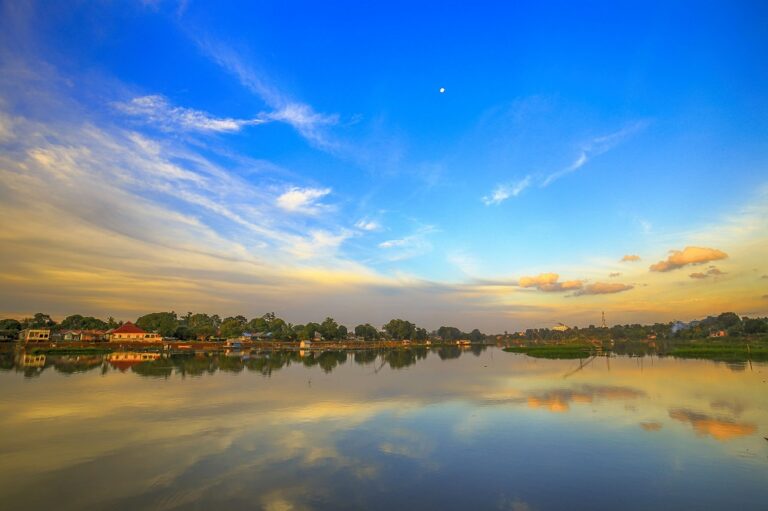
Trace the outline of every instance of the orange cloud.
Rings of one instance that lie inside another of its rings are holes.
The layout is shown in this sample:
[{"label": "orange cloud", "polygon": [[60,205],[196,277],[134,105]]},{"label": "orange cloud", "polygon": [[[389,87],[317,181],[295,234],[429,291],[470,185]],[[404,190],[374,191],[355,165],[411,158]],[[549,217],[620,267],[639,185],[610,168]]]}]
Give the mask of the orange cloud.
[{"label": "orange cloud", "polygon": [[669,416],[674,419],[683,422],[690,423],[696,433],[700,436],[710,436],[719,441],[727,441],[737,437],[749,435],[753,434],[756,430],[756,426],[752,424],[741,423],[737,423],[729,419],[717,418],[700,413],[685,409],[674,409],[669,411]]},{"label": "orange cloud", "polygon": [[725,275],[726,273],[720,270],[714,266],[712,266],[705,272],[698,272],[692,273],[688,276],[693,279],[703,279],[707,278],[712,275],[716,276]]},{"label": "orange cloud", "polygon": [[658,431],[662,428],[662,424],[658,422],[643,422],[639,425],[646,431]]},{"label": "orange cloud", "polygon": [[617,293],[633,289],[634,286],[620,283],[614,283],[596,282],[596,283],[585,286],[577,291],[573,296],[589,295],[610,294]]},{"label": "orange cloud", "polygon": [[716,260],[728,258],[727,254],[719,250],[711,248],[687,246],[682,251],[676,250],[672,250],[667,260],[659,262],[650,266],[650,271],[665,272],[680,268],[689,265],[701,264]]},{"label": "orange cloud", "polygon": [[621,275],[621,272],[611,272],[609,275],[610,278],[617,277]]},{"label": "orange cloud", "polygon": [[580,289],[583,285],[582,280],[575,280],[559,282],[559,275],[555,273],[542,273],[536,276],[529,276],[521,277],[518,283],[520,287],[528,288],[532,287],[545,292],[560,292]]},{"label": "orange cloud", "polygon": [[623,262],[636,262],[641,260],[640,256],[632,254],[626,254],[628,255],[624,255],[620,261]]}]

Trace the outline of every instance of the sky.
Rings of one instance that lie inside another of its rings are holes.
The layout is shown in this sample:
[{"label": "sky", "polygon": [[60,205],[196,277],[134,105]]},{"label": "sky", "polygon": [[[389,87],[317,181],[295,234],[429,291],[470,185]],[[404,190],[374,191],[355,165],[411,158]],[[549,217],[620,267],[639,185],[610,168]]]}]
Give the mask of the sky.
[{"label": "sky", "polygon": [[378,326],[397,316],[432,330],[443,324],[495,333],[533,327],[599,324],[603,310],[609,324],[685,320],[731,310],[744,315],[768,315],[768,70],[763,61],[768,48],[768,7],[760,2],[600,3],[541,2],[468,5],[451,2],[388,2],[377,6],[356,2],[228,2],[215,5],[192,0],[128,2],[2,2],[0,24],[0,314],[15,318],[42,311],[59,318],[75,313],[131,319],[148,312],[166,310],[256,316],[271,310],[294,324],[331,317],[350,326],[367,322]]}]

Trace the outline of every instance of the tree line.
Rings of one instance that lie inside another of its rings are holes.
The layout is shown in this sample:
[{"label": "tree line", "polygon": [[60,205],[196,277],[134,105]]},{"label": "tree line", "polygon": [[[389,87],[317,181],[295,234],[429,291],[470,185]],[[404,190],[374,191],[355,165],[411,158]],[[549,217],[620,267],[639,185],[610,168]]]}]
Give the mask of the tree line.
[{"label": "tree line", "polygon": [[[469,339],[475,342],[481,342],[487,337],[477,329],[465,333],[454,327],[443,326],[432,332],[404,319],[392,319],[379,329],[369,323],[356,325],[352,331],[329,316],[319,323],[293,324],[277,317],[273,311],[251,319],[241,315],[222,318],[218,315],[188,312],[183,315],[172,312],[154,312],[138,317],[133,323],[146,331],[158,333],[164,337],[184,340],[218,338],[237,338],[249,333],[260,338],[289,341],[314,339],[317,335],[328,341],[347,339],[350,334],[365,341],[388,340],[403,340],[424,341],[428,339],[437,339],[449,342],[461,339]],[[20,320],[12,319],[0,319],[0,331],[16,335],[23,329],[48,328],[55,332],[67,330],[108,330],[121,326],[123,322],[110,317],[105,321],[91,316],[72,315],[57,323],[48,314],[38,313],[31,317]]]},{"label": "tree line", "polygon": [[[241,315],[222,318],[218,315],[188,312],[182,316],[173,311],[151,313],[138,317],[134,323],[146,331],[158,333],[164,337],[183,340],[239,337],[248,332],[262,338],[288,341],[313,339],[317,334],[326,340],[345,340],[351,332],[348,328],[329,316],[319,323],[293,324],[278,317],[272,312],[250,319]],[[561,331],[547,328],[528,329],[520,335],[504,332],[503,338],[519,337],[542,341],[571,339],[618,340],[639,340],[651,338],[667,338],[690,339],[706,337],[715,332],[723,332],[730,337],[768,333],[768,318],[751,318],[731,312],[724,313],[688,323],[675,322],[646,324],[618,324],[606,328],[593,325]],[[407,320],[393,318],[379,329],[368,323],[356,325],[351,331],[358,338],[368,341],[385,340],[403,340],[424,341],[429,339],[450,342],[466,339],[476,343],[482,342],[491,337],[476,329],[466,333],[452,326],[443,326],[430,332]],[[91,316],[69,315],[58,324],[49,314],[38,313],[23,319],[0,319],[0,334],[15,338],[20,330],[32,328],[50,328],[53,332],[67,330],[109,330],[124,324],[111,316],[105,320]]]}]

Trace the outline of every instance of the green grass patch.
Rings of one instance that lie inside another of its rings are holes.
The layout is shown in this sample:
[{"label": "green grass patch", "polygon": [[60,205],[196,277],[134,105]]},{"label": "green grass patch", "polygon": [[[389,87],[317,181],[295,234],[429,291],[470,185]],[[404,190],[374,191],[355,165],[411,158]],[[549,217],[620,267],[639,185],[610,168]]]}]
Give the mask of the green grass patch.
[{"label": "green grass patch", "polygon": [[764,361],[768,361],[768,347],[764,346],[752,346],[748,349],[746,345],[722,345],[705,344],[699,345],[692,344],[673,348],[666,354],[681,358],[687,358],[708,359],[720,361],[745,361],[749,360]]}]

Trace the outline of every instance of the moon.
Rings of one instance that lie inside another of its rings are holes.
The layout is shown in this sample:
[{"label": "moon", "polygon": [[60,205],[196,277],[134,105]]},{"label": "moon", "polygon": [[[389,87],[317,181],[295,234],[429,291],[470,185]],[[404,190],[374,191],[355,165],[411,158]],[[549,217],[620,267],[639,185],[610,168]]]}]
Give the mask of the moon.
[{"label": "moon", "polygon": [[439,91],[442,95],[443,92],[444,94],[446,89],[444,87],[440,87],[439,90]]}]

